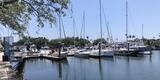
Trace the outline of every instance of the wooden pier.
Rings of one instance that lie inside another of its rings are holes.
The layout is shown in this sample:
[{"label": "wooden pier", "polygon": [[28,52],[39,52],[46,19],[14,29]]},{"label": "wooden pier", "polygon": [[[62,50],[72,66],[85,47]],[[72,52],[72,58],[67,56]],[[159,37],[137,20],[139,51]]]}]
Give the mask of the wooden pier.
[{"label": "wooden pier", "polygon": [[26,56],[21,59],[26,60],[31,59],[36,58],[34,59],[39,58],[43,58],[51,60],[59,61],[64,60],[68,59],[67,58],[62,56],[58,57],[59,56],[44,56],[40,55],[42,56]]}]

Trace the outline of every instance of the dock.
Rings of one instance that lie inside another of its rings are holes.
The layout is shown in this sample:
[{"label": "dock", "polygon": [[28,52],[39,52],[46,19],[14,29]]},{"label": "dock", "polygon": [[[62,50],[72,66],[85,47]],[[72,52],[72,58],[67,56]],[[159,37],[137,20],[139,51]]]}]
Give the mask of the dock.
[{"label": "dock", "polygon": [[67,59],[66,57],[61,57],[63,56],[57,57],[59,56],[45,56],[42,55],[38,56],[26,56],[21,59],[25,60],[32,59],[36,58],[34,59],[39,58],[43,58],[51,60],[59,61]]},{"label": "dock", "polygon": [[2,60],[3,52],[0,52],[0,80],[17,80],[16,73],[17,72],[13,70],[11,66],[10,62],[3,62]]},{"label": "dock", "polygon": [[27,55],[27,53],[15,53],[14,59],[15,58],[16,58],[22,61],[25,60],[36,58],[45,58],[46,59],[58,61],[65,60],[67,59],[67,55],[61,55],[59,56],[55,54],[56,55],[47,55],[36,53],[32,53],[32,55]]},{"label": "dock", "polygon": [[111,56],[99,55],[101,56],[97,55],[89,55],[89,57],[94,58],[113,58],[115,56]]}]

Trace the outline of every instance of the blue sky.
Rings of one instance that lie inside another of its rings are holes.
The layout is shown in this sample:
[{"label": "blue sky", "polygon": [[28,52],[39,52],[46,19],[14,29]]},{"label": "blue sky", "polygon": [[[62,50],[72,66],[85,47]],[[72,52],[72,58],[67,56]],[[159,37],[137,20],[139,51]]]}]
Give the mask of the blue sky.
[{"label": "blue sky", "polygon": [[[129,6],[129,30],[129,34],[133,35],[133,34],[137,36],[137,37],[141,37],[141,33],[142,29],[141,30],[141,25],[144,24],[144,37],[149,38],[153,38],[154,35],[157,39],[160,32],[159,30],[160,24],[160,0],[128,0]],[[91,38],[92,40],[100,37],[99,18],[99,5],[98,1],[100,0],[71,0],[71,4],[73,5],[73,13],[76,23],[76,36],[80,36],[81,27],[82,25],[83,14],[84,10],[86,14],[86,36],[89,36],[90,40]],[[106,14],[107,19],[109,22],[109,27],[111,28],[114,40],[118,39],[120,41],[124,41],[125,39],[125,1],[127,0],[102,0],[102,5]],[[29,29],[28,29],[30,36],[38,37],[39,36],[43,36],[47,38],[52,39],[58,38],[59,34],[58,29],[59,28],[55,26],[51,28],[49,25],[45,25],[45,27],[39,30],[38,34],[35,32],[38,31],[38,27],[34,26],[36,25],[34,21],[31,21]],[[68,15],[63,18],[65,28],[67,37],[68,36],[73,36],[73,29],[72,18],[70,18],[70,15],[68,11]],[[107,30],[104,21],[104,17],[103,20],[103,37],[106,38],[107,36]],[[8,30],[4,29],[3,28],[4,31],[2,35],[7,35],[6,32]]]}]

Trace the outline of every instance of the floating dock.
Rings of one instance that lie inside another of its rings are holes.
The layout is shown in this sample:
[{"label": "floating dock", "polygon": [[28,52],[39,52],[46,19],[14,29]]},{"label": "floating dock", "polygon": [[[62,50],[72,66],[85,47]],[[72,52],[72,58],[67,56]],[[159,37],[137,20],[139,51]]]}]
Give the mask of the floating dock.
[{"label": "floating dock", "polygon": [[43,58],[51,60],[59,61],[68,59],[65,57],[59,56],[61,57],[51,56],[26,56],[22,58],[24,59],[23,60],[31,59],[36,58]]}]

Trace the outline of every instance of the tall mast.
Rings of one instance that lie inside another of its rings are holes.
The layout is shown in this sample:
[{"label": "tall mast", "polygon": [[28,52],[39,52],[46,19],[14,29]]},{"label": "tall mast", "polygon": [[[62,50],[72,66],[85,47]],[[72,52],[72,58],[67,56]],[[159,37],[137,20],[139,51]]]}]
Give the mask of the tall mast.
[{"label": "tall mast", "polygon": [[142,23],[142,40],[144,38],[143,31],[143,27],[144,25]]},{"label": "tall mast", "polygon": [[76,24],[73,12],[73,4],[71,4],[71,9],[73,22],[73,34],[74,46],[75,48],[75,30]]},{"label": "tall mast", "polygon": [[99,0],[100,12],[100,37],[101,35],[100,39],[101,38],[99,46],[99,56],[101,56],[102,43],[102,5],[101,7],[102,3],[101,5],[101,0]]},{"label": "tall mast", "polygon": [[74,44],[74,48],[75,46],[75,29],[76,25],[74,17],[73,18],[73,34]]},{"label": "tall mast", "polygon": [[100,31],[101,41],[102,43],[102,5],[101,7],[102,3],[101,5],[101,0],[99,0],[100,12]]},{"label": "tall mast", "polygon": [[60,38],[59,46],[58,55],[60,58],[61,52],[61,13],[59,11],[58,15],[59,21],[59,40]]},{"label": "tall mast", "polygon": [[60,17],[61,19],[60,11],[58,15],[59,21],[59,39],[61,39],[61,21]]},{"label": "tall mast", "polygon": [[85,10],[83,13],[83,21],[84,29],[84,33],[83,35],[85,40],[86,37],[85,34]]},{"label": "tall mast", "polygon": [[128,1],[126,0],[126,41],[128,44]]}]

